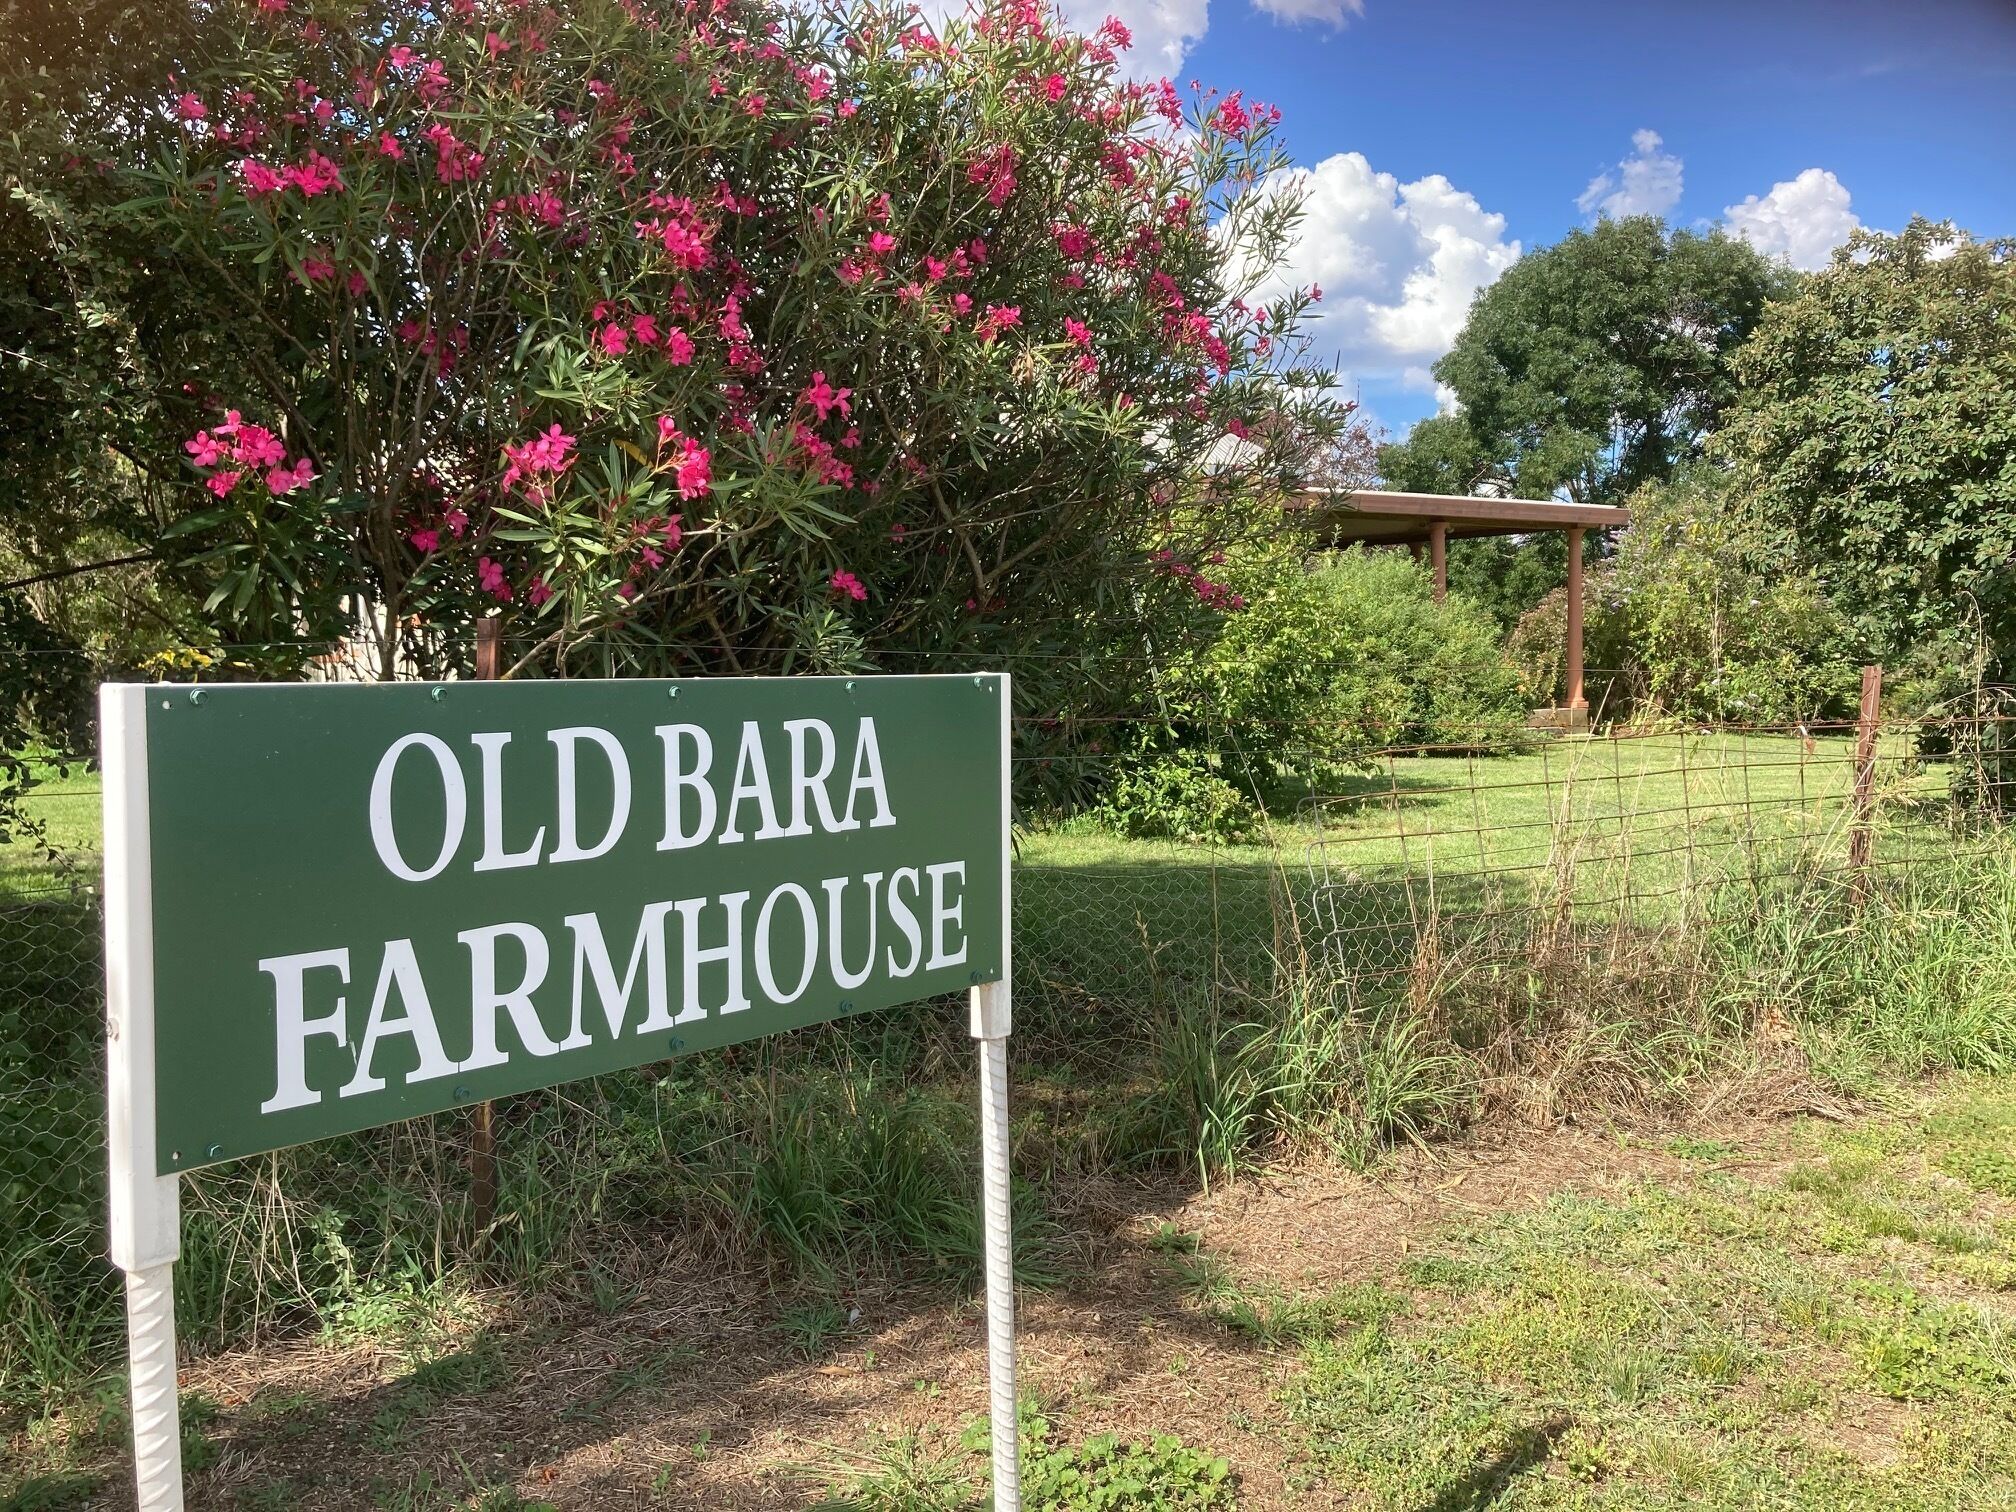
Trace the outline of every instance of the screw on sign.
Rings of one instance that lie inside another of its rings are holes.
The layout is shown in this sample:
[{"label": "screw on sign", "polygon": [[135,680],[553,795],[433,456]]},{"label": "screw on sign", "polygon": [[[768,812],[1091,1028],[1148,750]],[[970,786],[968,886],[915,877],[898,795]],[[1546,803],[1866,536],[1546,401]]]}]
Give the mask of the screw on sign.
[{"label": "screw on sign", "polygon": [[[985,1255],[996,1508],[1018,1508],[1005,1048],[1009,1032],[1008,678],[924,677],[458,684],[103,688],[112,1260],[126,1273],[139,1507],[181,1507],[171,1275],[179,1249],[179,1173],[198,1166],[445,1110],[966,988],[980,1061]],[[471,1175],[480,1198],[488,1146],[478,1134]]]}]

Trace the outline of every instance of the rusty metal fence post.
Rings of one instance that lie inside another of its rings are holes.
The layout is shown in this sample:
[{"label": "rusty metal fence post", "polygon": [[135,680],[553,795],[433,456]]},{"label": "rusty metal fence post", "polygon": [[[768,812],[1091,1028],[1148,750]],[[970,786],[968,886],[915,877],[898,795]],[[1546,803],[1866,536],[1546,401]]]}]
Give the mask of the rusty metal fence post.
[{"label": "rusty metal fence post", "polygon": [[[469,1166],[471,1203],[472,1251],[479,1252],[486,1247],[488,1235],[495,1220],[497,1189],[493,1104],[486,1100],[474,1106],[470,1135]],[[498,680],[501,668],[501,619],[488,616],[476,622],[475,677],[479,680]]]},{"label": "rusty metal fence post", "polygon": [[1857,730],[1849,852],[1851,895],[1857,908],[1865,903],[1869,892],[1873,845],[1872,821],[1875,797],[1875,769],[1877,752],[1882,674],[1881,665],[1867,665],[1863,667]]}]

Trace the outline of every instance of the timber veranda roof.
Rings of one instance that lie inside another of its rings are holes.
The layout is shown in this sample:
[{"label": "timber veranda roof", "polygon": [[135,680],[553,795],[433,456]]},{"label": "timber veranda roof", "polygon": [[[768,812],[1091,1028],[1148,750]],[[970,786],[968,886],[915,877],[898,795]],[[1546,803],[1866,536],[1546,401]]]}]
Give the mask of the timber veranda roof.
[{"label": "timber veranda roof", "polygon": [[1483,496],[1455,496],[1376,490],[1309,489],[1294,497],[1289,504],[1290,515],[1305,523],[1326,545],[1427,543],[1432,524],[1445,524],[1447,538],[1512,535],[1573,528],[1614,529],[1629,525],[1630,511],[1624,507]]}]

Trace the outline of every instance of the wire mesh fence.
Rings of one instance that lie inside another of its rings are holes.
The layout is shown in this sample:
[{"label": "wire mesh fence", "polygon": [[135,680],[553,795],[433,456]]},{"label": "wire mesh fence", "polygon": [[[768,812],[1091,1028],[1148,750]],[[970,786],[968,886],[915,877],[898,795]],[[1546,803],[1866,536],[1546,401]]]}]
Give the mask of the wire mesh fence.
[{"label": "wire mesh fence", "polygon": [[[1395,1003],[1429,1014],[1463,982],[1572,957],[1588,983],[1625,969],[1619,941],[1674,934],[1736,900],[1796,888],[1837,896],[1845,908],[1897,878],[1993,846],[2016,766],[2016,723],[1994,698],[1965,713],[1875,725],[1614,728],[1585,738],[1537,734],[1493,755],[1471,746],[1379,750],[1344,779],[1270,794],[1265,823],[1246,843],[1204,845],[1122,838],[1082,819],[1028,822],[1019,835],[1014,888],[1018,1033],[1092,1038],[1184,994],[1265,994],[1289,962],[1321,970],[1364,1011]],[[371,1309],[389,1292],[473,1263],[510,1280],[643,1263],[670,1219],[731,1244],[752,1203],[784,1200],[794,1130],[843,1119],[865,1145],[896,1138],[906,1104],[821,1079],[823,1065],[886,1066],[894,1087],[961,1052],[958,1016],[927,1005],[720,1053],[736,1076],[706,1078],[682,1061],[512,1099],[498,1108],[496,1210],[482,1223],[472,1202],[467,1114],[447,1115],[217,1167],[188,1178],[177,1304],[188,1346],[202,1349]],[[0,1412],[11,1428],[120,1358],[121,1296],[104,1254],[103,1059],[96,774],[82,770],[44,782],[28,799],[43,839],[0,851]],[[942,1204],[945,1254],[961,1254],[963,1208]],[[930,1180],[963,1181],[956,1142]],[[776,1067],[794,1056],[795,1090],[779,1101]]]}]

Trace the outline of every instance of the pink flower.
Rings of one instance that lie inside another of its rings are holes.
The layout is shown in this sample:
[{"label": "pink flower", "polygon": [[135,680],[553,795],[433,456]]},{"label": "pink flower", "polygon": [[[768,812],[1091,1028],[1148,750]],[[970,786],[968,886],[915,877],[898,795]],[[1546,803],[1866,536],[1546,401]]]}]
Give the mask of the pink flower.
[{"label": "pink flower", "polygon": [[1213,115],[1213,123],[1228,136],[1242,136],[1252,124],[1252,119],[1242,105],[1242,91],[1235,90],[1222,100]]},{"label": "pink flower", "polygon": [[627,351],[630,339],[630,333],[623,325],[612,322],[604,326],[600,332],[599,343],[604,353],[611,357],[622,357]]},{"label": "pink flower", "polygon": [[284,172],[286,180],[301,191],[304,197],[312,198],[342,188],[342,182],[337,165],[325,155],[311,150],[305,163],[291,167]]},{"label": "pink flower", "polygon": [[390,132],[381,132],[377,138],[376,150],[380,156],[393,160],[402,160],[406,154],[402,145]]},{"label": "pink flower", "polygon": [[422,100],[432,103],[448,90],[449,84],[444,65],[439,59],[432,59],[425,64],[416,83],[416,89]]},{"label": "pink flower", "polygon": [[634,316],[630,323],[630,333],[641,344],[647,346],[657,345],[661,339],[655,316],[645,313]]},{"label": "pink flower", "polygon": [[408,538],[412,545],[421,552],[430,554],[440,549],[440,535],[438,529],[427,528],[411,530]]},{"label": "pink flower", "polygon": [[236,470],[228,470],[215,473],[208,479],[206,485],[213,494],[221,498],[228,494],[233,489],[243,476],[242,471]]},{"label": "pink flower", "polygon": [[316,475],[308,458],[303,457],[290,469],[283,466],[275,466],[267,472],[265,480],[271,494],[276,497],[284,496],[311,483]]},{"label": "pink flower", "polygon": [[969,183],[985,185],[985,197],[989,203],[997,207],[1004,204],[1016,186],[1015,169],[1017,165],[1017,155],[1012,147],[1003,143],[968,166],[967,175]]},{"label": "pink flower", "polygon": [[1089,348],[1093,339],[1089,326],[1083,322],[1067,316],[1062,323],[1067,340],[1077,346]]},{"label": "pink flower", "polygon": [[256,468],[279,466],[284,457],[284,449],[278,438],[266,428],[248,422],[238,426],[233,453],[238,462]]},{"label": "pink flower", "polygon": [[799,394],[800,401],[810,405],[817,413],[819,420],[824,421],[836,408],[844,419],[851,418],[851,398],[853,390],[844,387],[836,389],[829,384],[822,370],[812,374],[812,382]]},{"label": "pink flower", "polygon": [[302,272],[307,281],[311,283],[321,282],[333,277],[336,271],[333,264],[318,254],[310,254],[303,259]]},{"label": "pink flower", "polygon": [[652,195],[650,204],[663,213],[651,220],[635,222],[635,230],[641,238],[658,240],[675,267],[684,270],[696,270],[707,266],[711,258],[710,247],[712,232],[699,218],[692,202],[686,199]]},{"label": "pink flower", "polygon": [[478,579],[481,590],[500,601],[509,601],[513,596],[511,586],[507,580],[503,567],[488,556],[482,556],[478,563]]},{"label": "pink flower", "polygon": [[542,502],[550,496],[550,486],[539,480],[558,476],[568,468],[577,439],[564,433],[558,424],[553,424],[546,433],[518,445],[506,444],[504,450],[509,463],[502,479],[502,485],[508,488],[522,478],[532,480],[526,492],[529,498]]},{"label": "pink flower", "polygon": [[858,602],[865,601],[868,595],[865,587],[856,575],[846,570],[835,570],[828,581],[832,591]]},{"label": "pink flower", "polygon": [[528,602],[535,608],[549,601],[555,595],[542,576],[535,575],[528,584],[527,593]]},{"label": "pink flower", "polygon": [[208,430],[199,430],[194,437],[184,443],[184,448],[190,455],[195,465],[204,468],[214,467],[228,455],[228,447],[224,440],[212,436]]},{"label": "pink flower", "polygon": [[491,57],[496,57],[508,50],[510,44],[506,41],[495,31],[486,32],[485,47]]},{"label": "pink flower", "polygon": [[982,343],[990,343],[1003,331],[1019,325],[1021,317],[1019,306],[990,305],[976,328],[976,332]]},{"label": "pink flower", "polygon": [[868,245],[870,255],[877,258],[884,257],[895,250],[897,244],[896,237],[879,230],[871,234]]},{"label": "pink flower", "polygon": [[178,118],[187,121],[195,121],[204,119],[208,113],[207,107],[195,93],[184,92],[176,100],[175,111]]},{"label": "pink flower", "polygon": [[664,348],[669,362],[675,366],[689,365],[693,360],[695,353],[694,343],[684,330],[675,327],[668,330],[664,338]]},{"label": "pink flower", "polygon": [[676,467],[675,478],[681,498],[688,501],[705,496],[711,489],[711,458],[708,450],[689,437],[681,437],[681,453]]},{"label": "pink flower", "polygon": [[436,178],[445,184],[470,180],[480,175],[485,161],[484,154],[474,151],[459,139],[450,128],[437,122],[422,133],[436,149]]},{"label": "pink flower", "polygon": [[388,61],[394,70],[403,70],[412,64],[416,56],[412,48],[402,44],[393,46],[387,54]]},{"label": "pink flower", "polygon": [[1042,90],[1048,101],[1055,103],[1062,100],[1068,89],[1068,83],[1061,73],[1052,73],[1042,81]]},{"label": "pink flower", "polygon": [[286,187],[288,180],[285,176],[257,159],[248,158],[239,162],[238,169],[248,195],[257,197],[278,192]]}]

